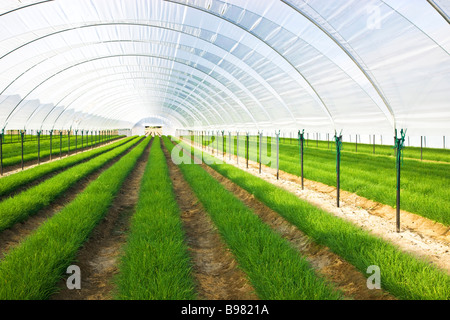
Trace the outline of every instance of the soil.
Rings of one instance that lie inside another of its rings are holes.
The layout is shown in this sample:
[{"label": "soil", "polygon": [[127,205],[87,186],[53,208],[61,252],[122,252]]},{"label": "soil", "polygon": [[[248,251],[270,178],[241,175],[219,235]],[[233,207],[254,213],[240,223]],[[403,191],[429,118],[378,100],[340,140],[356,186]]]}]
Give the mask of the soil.
[{"label": "soil", "polygon": [[238,265],[231,252],[224,244],[216,228],[205,210],[193,192],[189,185],[184,179],[180,170],[171,160],[170,155],[165,147],[163,147],[175,193],[177,202],[181,211],[181,217],[186,234],[186,242],[188,245],[193,264],[193,273],[197,283],[197,291],[199,299],[210,300],[254,300],[258,298],[244,273],[239,269]]},{"label": "soil", "polygon": [[123,156],[132,150],[134,146],[116,158],[110,161],[101,168],[87,176],[83,178],[72,186],[61,195],[54,200],[51,204],[43,208],[33,215],[21,222],[16,223],[12,227],[0,232],[0,260],[2,259],[5,253],[13,247],[21,242],[24,238],[30,234],[49,218],[63,209],[68,204],[75,199],[77,195],[83,191],[88,186],[90,182],[94,181],[99,175],[110,167],[115,163]]},{"label": "soil", "polygon": [[71,290],[67,288],[65,279],[60,282],[59,287],[59,292],[52,296],[50,300],[109,300],[113,298],[115,286],[113,282],[113,278],[118,272],[118,265],[122,248],[126,241],[126,234],[129,228],[129,222],[139,198],[139,192],[142,178],[144,174],[149,154],[153,140],[151,140],[129,175],[125,180],[106,215],[93,231],[90,237],[79,251],[75,260],[75,264],[80,267],[81,273],[81,289],[77,290]]},{"label": "soil", "polygon": [[238,198],[276,232],[284,238],[308,260],[310,264],[325,280],[343,293],[347,299],[362,300],[395,300],[396,298],[383,290],[370,290],[367,286],[367,280],[362,273],[355,268],[355,267],[332,252],[326,247],[317,244],[305,234],[274,211],[259,201],[250,193],[238,186],[230,180],[220,174],[204,163],[200,165],[214,178],[221,183],[224,187]]},{"label": "soil", "polygon": [[221,183],[224,187],[238,198],[276,232],[291,243],[301,254],[305,256],[315,270],[327,280],[332,283],[346,295],[346,297],[357,300],[394,300],[395,298],[383,290],[370,290],[367,286],[367,279],[352,265],[333,253],[326,247],[318,245],[296,227],[283,218],[277,213],[259,201],[251,194],[238,186],[228,179],[218,173],[204,164],[201,166],[212,176]]},{"label": "soil", "polygon": [[401,210],[401,232],[396,233],[395,208],[376,202],[346,191],[340,190],[340,207],[336,207],[336,188],[314,181],[304,179],[304,190],[301,189],[301,178],[279,170],[279,179],[276,178],[276,169],[268,167],[263,165],[261,175],[259,171],[259,164],[253,161],[249,161],[249,166],[247,170],[244,158],[239,157],[239,165],[236,164],[236,156],[232,156],[230,161],[225,157],[226,162],[293,193],[298,197],[328,212],[353,223],[363,229],[392,243],[407,252],[450,273],[450,228],[415,214]]}]

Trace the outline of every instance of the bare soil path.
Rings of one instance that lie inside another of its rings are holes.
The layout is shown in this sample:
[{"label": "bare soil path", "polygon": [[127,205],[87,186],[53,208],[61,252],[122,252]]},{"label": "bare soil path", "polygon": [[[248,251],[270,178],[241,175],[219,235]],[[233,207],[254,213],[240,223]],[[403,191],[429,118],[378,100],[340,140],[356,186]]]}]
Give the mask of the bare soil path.
[{"label": "bare soil path", "polygon": [[186,234],[186,239],[194,267],[193,273],[197,282],[197,291],[200,299],[213,300],[253,300],[258,299],[246,276],[238,267],[237,263],[229,249],[224,244],[216,228],[201,204],[191,189],[188,183],[184,179],[180,170],[171,160],[170,155],[165,147],[163,147],[169,169],[170,177],[172,181],[177,201],[181,211],[181,217]]},{"label": "bare soil path", "polygon": [[[262,174],[259,173],[259,163],[249,160],[249,166],[247,170],[245,158],[239,157],[239,165],[236,156],[232,156],[230,161],[228,153],[223,159],[220,154],[220,159],[245,171],[293,193],[298,197],[328,212],[353,223],[361,228],[394,244],[404,251],[409,252],[450,273],[450,228],[415,214],[401,210],[401,232],[397,234],[395,226],[395,209],[387,205],[382,204],[343,190],[340,191],[340,208],[336,207],[336,188],[318,182],[305,179],[304,183],[305,189],[301,190],[301,178],[279,170],[279,179],[276,178],[276,169],[262,165]],[[192,144],[187,140],[183,140],[187,143]]]},{"label": "bare soil path", "polygon": [[367,286],[367,280],[362,273],[349,263],[337,255],[330,251],[327,247],[317,244],[305,234],[274,211],[258,200],[250,193],[240,187],[204,163],[200,165],[214,178],[239,199],[276,232],[285,239],[308,260],[317,273],[344,293],[347,299],[364,300],[395,300],[395,297],[383,290],[370,290]]},{"label": "bare soil path", "polygon": [[101,168],[78,181],[50,204],[25,220],[21,222],[15,223],[12,227],[0,232],[0,261],[6,253],[13,247],[18,244],[27,236],[37,229],[41,224],[64,208],[68,204],[75,199],[78,194],[82,192],[85,188],[101,174],[134,148],[137,144],[116,158],[110,161]]},{"label": "bare soil path", "polygon": [[126,232],[128,231],[130,218],[134,212],[135,207],[138,201],[141,182],[145,169],[153,140],[148,145],[141,156],[138,160],[135,167],[131,172],[124,182],[105,217],[93,231],[90,237],[79,251],[75,263],[80,268],[81,274],[81,289],[77,290],[75,289],[69,290],[66,285],[65,279],[60,282],[59,287],[60,291],[52,296],[50,300],[108,300],[113,298],[115,286],[112,280],[118,271],[118,264],[122,247],[126,241]]}]

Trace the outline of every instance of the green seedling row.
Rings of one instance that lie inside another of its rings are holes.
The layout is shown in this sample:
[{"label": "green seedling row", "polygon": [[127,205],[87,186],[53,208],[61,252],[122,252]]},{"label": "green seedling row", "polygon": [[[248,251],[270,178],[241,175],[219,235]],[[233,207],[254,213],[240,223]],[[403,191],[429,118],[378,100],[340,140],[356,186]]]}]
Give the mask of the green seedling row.
[{"label": "green seedling row", "polygon": [[[345,221],[302,200],[293,194],[231,165],[227,164],[215,164],[212,157],[203,152],[204,160],[215,170],[255,196],[259,200],[311,237],[314,241],[328,247],[334,252],[352,264],[365,275],[370,276],[367,272],[369,266],[375,265],[381,269],[381,286],[398,298],[403,299],[446,300],[450,299],[450,277],[446,272],[435,267],[427,261],[418,258],[402,251],[395,246],[363,230],[349,222]],[[187,144],[181,142],[181,147],[190,148]]]},{"label": "green seedling row", "polygon": [[117,299],[128,300],[174,300],[196,299],[195,286],[191,273],[191,265],[187,247],[184,241],[184,233],[180,217],[180,211],[176,202],[165,158],[160,145],[160,139],[155,137],[140,189],[139,198],[135,213],[132,218],[131,225],[121,262],[117,279]]},{"label": "green seedling row", "polygon": [[[2,145],[3,165],[5,167],[20,164],[22,160],[22,155],[21,143],[10,143]],[[105,137],[102,141],[99,136],[93,137],[91,142],[91,137],[84,136],[82,141],[80,134],[77,138],[71,134],[70,139],[70,154],[74,153],[75,149],[80,150],[80,148],[93,147],[97,146],[101,143],[114,140],[124,136],[111,136],[109,140]],[[56,134],[52,138],[52,156],[59,156],[60,150],[62,155],[66,155],[69,150],[69,139],[67,135],[62,136],[62,140],[60,142],[60,136]],[[38,142],[36,137],[36,139],[24,141],[24,162],[38,159]],[[41,138],[40,145],[40,151],[39,155],[41,159],[50,156],[50,140],[47,136],[46,140]],[[61,151],[60,149],[60,143],[61,144]]]},{"label": "green seedling row", "polygon": [[[401,169],[401,209],[417,214],[450,227],[450,167],[450,163],[434,163],[408,159],[404,158]],[[394,158],[389,156],[375,155],[367,153],[356,153],[344,146],[341,155],[340,188],[371,200],[394,207],[396,206],[396,164]],[[330,142],[330,149],[305,146],[304,153],[304,177],[310,180],[317,181],[330,186],[336,186],[336,157],[335,144]],[[280,143],[279,166],[280,170],[299,176],[301,175],[299,148],[298,144]],[[250,137],[249,157],[251,161],[259,161],[259,141],[254,137]],[[269,160],[276,160],[276,154],[272,155],[271,138],[268,143],[268,152],[263,152],[262,163],[272,165]],[[246,155],[245,137],[239,136],[239,156],[245,158]],[[222,138],[219,136],[219,159],[222,159]],[[236,141],[234,141],[234,147],[231,152],[236,155]],[[225,157],[228,159],[228,146],[224,145],[227,153]],[[446,152],[450,154],[449,150],[438,150],[442,152]],[[216,143],[212,143],[213,148],[217,147]],[[266,143],[265,136],[262,141]]]},{"label": "green seedling row", "polygon": [[[406,159],[410,159],[445,162],[450,163],[450,149],[426,148],[407,146],[407,141],[405,141],[404,158]],[[344,135],[343,152],[352,153],[365,154],[373,156],[380,156],[395,157],[395,150],[393,147],[393,138],[392,141],[392,145],[384,145],[376,144],[374,149],[373,144],[348,142],[344,140],[349,137]],[[305,135],[305,147],[313,149],[328,150],[333,150],[334,144],[333,136],[330,134],[329,141],[310,139],[306,139],[306,133]],[[203,138],[203,146],[210,146],[217,147],[217,136],[211,136],[205,135]],[[280,137],[280,145],[293,146],[298,146],[298,138],[286,138]],[[244,154],[245,133],[239,133],[239,145],[240,155]],[[257,143],[259,138],[256,136],[252,135],[248,137],[250,142]],[[228,154],[229,135],[226,132],[225,137],[225,146]],[[222,138],[221,133],[218,138],[219,140],[219,151],[223,150]],[[192,136],[184,136],[184,138],[193,141],[197,139],[201,140],[201,136],[200,138]],[[232,143],[236,148],[236,136],[232,135]],[[276,139],[272,137],[267,137],[267,139]],[[264,135],[263,142],[266,138]]]},{"label": "green seedling row", "polygon": [[[315,273],[307,260],[287,241],[273,231],[268,225],[264,224],[256,214],[198,165],[194,164],[180,164],[179,166],[185,178],[202,204],[210,215],[221,235],[235,256],[241,268],[248,276],[256,292],[261,299],[299,300],[306,299],[317,299],[322,300],[342,298],[342,294]],[[164,143],[171,153],[174,145],[164,136]]]},{"label": "green seedling row", "polygon": [[146,137],[139,145],[104,172],[70,203],[59,212],[41,225],[37,230],[27,237],[17,246],[11,249],[0,263],[0,299],[5,300],[11,299],[24,300],[30,299],[35,300],[48,298],[57,291],[57,287],[59,282],[65,274],[68,266],[77,262],[74,260],[79,249],[88,238],[95,226],[102,220],[123,183],[136,164],[151,139]]},{"label": "green seedling row", "polygon": [[46,180],[38,185],[24,191],[13,197],[8,198],[0,202],[0,231],[10,227],[16,223],[22,221],[42,208],[50,204],[55,199],[78,181],[90,174],[99,169],[107,163],[122,154],[140,141],[143,137],[136,137],[127,143],[90,160],[72,167]]},{"label": "green seedling row", "polygon": [[56,171],[68,168],[74,165],[87,160],[124,144],[135,137],[129,137],[124,139],[102,147],[80,153],[57,161],[45,163],[23,171],[1,178],[0,189],[0,197],[8,194],[20,187],[24,186],[28,183],[32,182],[46,175]]}]

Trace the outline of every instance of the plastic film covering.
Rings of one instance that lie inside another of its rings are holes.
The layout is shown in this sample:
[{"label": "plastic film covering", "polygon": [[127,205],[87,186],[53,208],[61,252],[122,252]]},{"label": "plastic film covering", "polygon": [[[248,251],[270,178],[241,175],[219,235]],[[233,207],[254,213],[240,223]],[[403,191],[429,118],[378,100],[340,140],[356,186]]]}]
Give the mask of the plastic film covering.
[{"label": "plastic film covering", "polygon": [[206,0],[76,0],[28,1],[2,0],[0,5],[0,124],[3,129],[54,129],[131,128],[149,121],[176,128],[256,130],[293,129],[302,128],[319,131],[343,130],[347,133],[375,133],[392,134],[396,128],[407,128],[410,135],[445,135],[450,133],[450,29],[448,19],[450,6],[447,0],[370,0],[362,1],[296,0],[228,1]]}]

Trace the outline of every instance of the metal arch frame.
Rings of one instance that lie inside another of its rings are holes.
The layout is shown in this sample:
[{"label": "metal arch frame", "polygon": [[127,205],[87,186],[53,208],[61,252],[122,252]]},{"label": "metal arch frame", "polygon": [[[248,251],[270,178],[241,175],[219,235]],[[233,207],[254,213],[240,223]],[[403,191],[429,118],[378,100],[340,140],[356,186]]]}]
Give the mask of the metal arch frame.
[{"label": "metal arch frame", "polygon": [[[53,109],[56,109],[59,105],[66,97],[74,92],[75,91],[70,90],[70,92],[64,97],[55,105]],[[177,69],[176,71],[182,74],[185,74],[183,73]],[[115,68],[118,66],[112,66],[109,68]],[[45,117],[43,121],[45,122],[45,121],[47,117]],[[157,67],[160,68],[164,68],[162,67]],[[209,97],[209,95],[205,94],[206,95]],[[111,74],[109,75],[113,75],[115,74]],[[51,113],[53,110],[50,111],[50,112]],[[91,71],[93,72],[96,70]],[[193,109],[197,110],[194,108],[193,108]],[[141,70],[140,72],[142,72]],[[164,81],[166,81],[165,79]],[[214,109],[213,111],[215,111]],[[226,101],[225,102],[226,104]],[[220,118],[220,115],[219,116]]]},{"label": "metal arch frame", "polygon": [[[59,71],[55,73],[40,83],[27,93],[10,113],[6,119],[4,127],[6,127],[9,119],[14,112],[17,108],[30,94],[44,83],[52,78],[65,71],[69,69],[77,66],[87,62],[90,62],[104,58],[117,57],[123,56],[148,57],[153,57],[151,58],[166,60],[174,62],[179,63],[186,66],[196,70],[204,74],[218,82],[222,84],[222,86],[226,87],[225,85],[210,75],[200,70],[182,62],[164,57],[150,55],[142,54],[122,54],[120,55],[111,55],[102,57],[98,57],[74,64]],[[254,96],[253,99],[256,100]],[[252,97],[252,95],[249,96]]]},{"label": "metal arch frame", "polygon": [[[137,102],[141,101],[137,98],[130,99],[129,97],[124,97],[114,102],[116,104],[109,107],[109,115],[114,115],[118,114],[123,115],[125,111],[124,105],[126,106],[132,102]],[[65,118],[61,118],[60,123],[62,120],[62,124],[61,127],[64,127],[67,122],[70,122],[70,118],[68,121],[66,116]],[[83,122],[89,121],[93,117],[84,117],[86,118],[80,120],[80,124]],[[86,114],[85,112],[79,111],[75,111],[74,109],[73,114]],[[172,116],[178,120],[178,122],[183,123],[179,118],[174,115],[176,115],[180,113],[176,113]],[[57,127],[58,122],[56,120],[53,124],[53,128]],[[109,119],[106,117],[101,116],[97,115],[93,116],[96,117],[100,117],[98,118]],[[132,122],[136,120],[134,119],[135,120],[127,121],[128,122]],[[73,125],[74,120],[73,119],[71,125]],[[115,110],[119,110],[117,112],[113,111]]]},{"label": "metal arch frame", "polygon": [[427,2],[443,17],[450,25],[450,17],[446,14],[444,10],[443,10],[432,0],[427,0]]},{"label": "metal arch frame", "polygon": [[183,6],[206,13],[229,23],[239,28],[248,34],[252,35],[254,37],[258,40],[263,43],[279,56],[295,70],[308,85],[315,94],[317,99],[321,102],[322,106],[326,111],[326,113],[334,126],[335,126],[334,119],[331,113],[326,104],[318,93],[314,87],[298,69],[277,50],[266,42],[262,38],[241,26],[226,18],[215,13],[209,11],[202,8],[193,6],[186,3],[181,3],[171,0],[163,0],[164,2],[173,3],[173,4]]},{"label": "metal arch frame", "polygon": [[[157,115],[151,115],[151,116],[144,118],[141,119],[137,122],[133,124],[133,127],[137,125],[138,124],[148,122],[152,122],[148,120],[150,119],[157,119],[161,121],[162,122],[169,122],[168,124],[170,125],[172,121],[171,120],[161,116]],[[173,125],[172,128],[175,128]]]},{"label": "metal arch frame", "polygon": [[[197,113],[201,115],[205,120],[205,122],[209,124],[211,122],[206,118],[205,118],[201,112],[196,109],[188,108],[181,108],[188,114],[192,114],[192,118],[199,119]],[[64,108],[64,109],[58,117],[59,120],[59,118],[74,102],[81,98],[84,98],[83,95],[80,95]],[[111,95],[109,94],[104,94],[103,96],[99,96],[95,97],[95,100],[101,99],[103,97],[108,97]],[[130,78],[126,79],[118,79],[115,81],[108,82],[110,83],[113,82],[117,82],[125,80],[136,79],[134,78]],[[195,102],[200,101],[198,98],[190,98]],[[159,93],[161,93],[165,91],[159,90],[155,91]],[[181,100],[181,98],[174,96],[177,100]],[[189,105],[192,105],[191,101],[187,101]],[[119,84],[118,86],[114,86],[114,88],[116,88],[120,87]],[[96,108],[92,109],[92,111],[98,108],[96,106]],[[149,88],[155,88],[155,86],[153,86]],[[177,111],[171,110],[175,113]],[[172,87],[170,88],[174,89],[176,88]],[[82,111],[87,112],[84,110],[79,110]],[[147,79],[152,79],[150,78],[144,78]],[[159,98],[163,96],[158,96]],[[98,107],[99,108],[100,108],[100,104]],[[174,101],[174,99],[171,100]],[[214,119],[214,117],[211,118]]]},{"label": "metal arch frame", "polygon": [[[74,91],[71,91],[66,95],[56,104],[54,106],[47,114],[42,121],[41,127],[43,126],[45,121],[52,112],[57,109],[64,99],[66,99],[69,95],[73,94],[76,90],[83,89],[83,87],[88,85],[93,86],[96,88],[99,88],[103,85],[101,84],[95,86],[88,83],[82,86],[78,86]],[[55,121],[65,112],[65,110],[69,108],[74,102],[80,98],[86,93],[91,91],[84,89],[84,92],[67,105],[60,114]],[[103,83],[106,84],[118,81],[123,81],[137,79],[146,79],[150,80],[155,78],[145,77],[135,77],[133,78],[124,78],[116,79],[107,83]],[[201,98],[200,99],[197,94],[193,97],[196,102],[200,102]],[[27,124],[35,113],[37,109],[32,113],[27,120]],[[182,88],[181,84],[177,84],[177,87]],[[114,76],[118,74],[109,74],[109,76]],[[174,82],[172,82],[164,81],[170,84]],[[219,113],[216,112],[220,118],[221,117]],[[209,123],[209,121],[205,118],[206,122]],[[211,103],[207,103],[209,107]],[[170,88],[175,89],[175,86]],[[209,113],[212,111],[208,109]],[[119,87],[118,85],[113,88]],[[127,74],[126,72],[121,74]],[[101,78],[107,78],[107,76]],[[81,109],[80,111],[86,111]],[[214,119],[214,117],[211,118]]]},{"label": "metal arch frame", "polygon": [[[208,101],[208,98],[213,100],[210,95],[205,94],[202,92],[200,92],[195,94],[195,100],[199,101],[202,100]],[[166,84],[174,83],[180,88],[184,88],[184,87],[181,83],[177,82],[170,82],[169,80],[165,79],[152,77],[152,78],[147,77],[144,79],[148,79],[150,80],[154,79],[163,82],[168,83]],[[218,117],[221,118],[223,117],[213,108],[212,110],[207,109],[208,112],[214,111],[213,112],[217,113]],[[61,104],[64,99],[68,96],[74,92],[74,91],[68,93],[59,103],[58,101],[58,105]],[[101,77],[106,78],[112,76],[118,75],[118,73],[114,73],[116,74],[110,74],[106,76]],[[120,79],[115,79],[118,80],[131,80],[135,78],[122,78]],[[126,72],[122,72],[121,75],[127,75],[130,73]],[[77,90],[83,88],[83,86],[82,87],[78,87],[74,90]],[[211,105],[211,102],[207,102],[208,105]],[[206,98],[202,96],[202,94],[206,96]],[[189,93],[183,90],[181,90],[184,92]],[[174,86],[170,88],[174,89]],[[223,122],[227,122],[225,121],[222,119]],[[146,72],[144,73],[148,73],[150,72]],[[141,72],[142,74],[142,71],[138,71]],[[216,100],[213,101],[216,102]],[[177,78],[180,79],[182,78]],[[86,94],[86,89],[85,92]]]},{"label": "metal arch frame", "polygon": [[[307,14],[296,7],[292,5],[285,0],[281,0],[282,4],[283,3],[304,17],[320,30],[324,34],[334,42],[352,61],[363,74],[370,83],[384,103],[386,108],[388,112],[391,116],[391,124],[395,132],[396,125],[396,121],[394,112],[387,99],[384,95],[381,90],[372,78],[352,53],[347,50],[347,48],[322,26]],[[376,103],[375,103],[378,107],[380,106]],[[310,8],[315,11],[311,6]],[[308,5],[307,3],[304,4]],[[385,112],[382,113],[386,114]]]},{"label": "metal arch frame", "polygon": [[[384,96],[381,92],[377,85],[375,85],[373,80],[363,69],[360,64],[356,61],[352,55],[348,53],[346,49],[338,42],[329,33],[322,29],[320,25],[319,25],[312,19],[311,19],[306,15],[301,12],[295,8],[293,9],[303,15],[326,34],[328,36],[349,56],[363,73],[372,85],[379,95],[385,104],[391,115],[394,115],[389,104]],[[0,14],[2,16],[11,12],[26,8],[27,7],[35,5],[53,1],[54,0],[47,0],[36,3],[30,4],[22,7],[16,8],[8,12]],[[450,22],[447,16],[442,14],[442,13],[431,0],[426,0],[449,24]],[[176,2],[174,1],[166,0],[164,1],[170,2],[175,4],[188,6],[195,9],[201,10],[207,13],[212,13],[209,11],[200,9],[190,5]],[[225,19],[215,14],[213,15],[228,21],[228,19]],[[286,1],[282,0],[282,2],[292,7],[290,4],[286,3]],[[395,116],[393,116],[394,126],[395,128]]]},{"label": "metal arch frame", "polygon": [[[232,108],[229,104],[224,98],[217,94],[219,92],[214,92],[213,88],[210,86],[205,85],[205,88],[211,90],[209,91],[213,91],[215,95],[219,98],[226,104]],[[186,77],[185,79],[189,79],[193,82],[193,78],[187,78],[188,74],[184,72],[177,69],[172,69],[172,71],[174,71]],[[71,91],[53,107],[55,108],[68,96],[74,92],[75,91]],[[164,67],[158,66],[151,66],[151,68],[156,68],[166,70],[171,70],[169,69]],[[92,71],[92,72],[108,68],[117,68],[117,65],[114,65],[114,66],[102,68],[103,69],[97,69]],[[207,95],[205,92],[205,96],[212,97],[212,95]],[[177,79],[181,79],[180,75],[179,77],[178,75]],[[219,104],[218,106],[223,109],[221,105]],[[167,81],[168,80],[162,79],[163,81]],[[143,72],[142,69],[141,71],[137,71],[139,72]],[[201,93],[203,92],[199,92],[199,96]],[[215,85],[214,83],[214,88],[216,88]],[[198,83],[198,80],[194,80],[197,81]],[[212,110],[215,111],[215,109]],[[45,122],[45,117],[44,120]]]},{"label": "metal arch frame", "polygon": [[[0,60],[12,53],[30,44],[42,39],[58,34],[69,31],[86,28],[93,27],[107,26],[116,25],[127,25],[138,26],[162,29],[180,33],[193,37],[196,39],[206,42],[216,47],[220,50],[225,51],[223,48],[218,46],[211,42],[180,30],[173,29],[166,27],[147,24],[141,23],[125,23],[102,23],[86,25],[65,29],[59,30],[34,39],[23,44],[17,47],[0,57]],[[262,111],[266,113],[266,115],[270,120],[270,116],[265,110],[265,109],[254,96],[250,95],[255,102],[259,105]],[[251,114],[241,101],[241,107],[245,108],[245,110],[253,119],[256,124],[256,122]],[[194,29],[203,30],[203,29],[198,27],[180,24],[177,25],[182,26],[186,26]],[[34,65],[16,78],[13,82],[14,82],[24,74],[37,65]],[[0,94],[1,94],[13,83],[10,83]],[[243,62],[244,65],[248,66],[248,69],[252,70],[252,68]],[[268,87],[272,87],[268,83],[264,81]],[[278,100],[282,101],[281,97],[278,96]],[[48,60],[46,59],[37,64],[43,63],[42,62]],[[277,91],[272,90],[272,94]],[[286,109],[291,112],[287,107],[286,105]]]},{"label": "metal arch frame", "polygon": [[[197,111],[196,109],[192,110],[189,108],[185,107],[181,107],[185,112],[191,116],[191,118],[199,120],[202,117],[209,126],[210,122],[201,112],[197,112],[200,116],[199,118],[196,111],[195,113],[194,110]],[[55,124],[64,112],[74,103],[78,100],[78,99],[83,98],[84,93],[76,98],[64,108],[55,120]],[[114,97],[115,95],[116,94],[111,95],[109,92],[95,98],[95,100],[104,100],[101,98],[108,97]],[[118,79],[115,81],[111,81],[107,83],[109,83],[118,81],[117,82],[125,80],[136,79],[134,78],[129,78],[127,79]],[[177,99],[169,99],[172,101],[178,101],[176,102],[183,100],[179,97],[173,97]],[[93,111],[97,109],[101,109],[100,104],[90,111]],[[193,102],[197,102],[197,98],[191,98]],[[162,89],[155,92],[162,93],[163,93]],[[188,105],[192,105],[191,101],[188,101]],[[118,86],[114,86],[114,88],[120,87],[119,84]],[[182,105],[181,102],[176,104],[178,105]],[[146,100],[149,101],[158,101],[156,100]],[[158,98],[164,97],[162,96],[158,96]],[[150,78],[142,78],[145,79],[152,79]],[[148,87],[151,88],[155,88],[153,85],[152,87]],[[175,113],[176,111],[171,110]],[[81,110],[79,111],[83,111],[85,110]],[[170,88],[174,89],[173,87]]]},{"label": "metal arch frame", "polygon": [[[382,91],[382,90],[376,82],[374,77],[369,74],[364,68],[361,62],[358,61],[354,54],[353,54],[335,37],[329,32],[319,23],[311,17],[305,12],[287,2],[287,0],[280,0],[285,4],[304,17],[309,21],[336,44],[352,61],[357,67],[369,82],[383,102],[386,109],[385,111],[381,110],[385,115],[388,113],[384,112],[387,110],[391,117],[390,121],[392,126],[395,132],[396,126],[396,119],[395,114],[387,98]],[[450,23],[448,16],[443,15],[439,7],[436,6],[432,0],[426,0],[438,13],[442,15],[444,19],[449,23]],[[388,4],[383,0],[379,1],[381,2],[406,20],[412,25],[415,26],[410,20],[399,12],[395,10]],[[420,28],[416,28],[437,45],[445,51],[442,47]],[[305,5],[315,12],[320,16],[320,14],[305,1]],[[338,34],[340,34],[334,28],[332,29]],[[379,108],[380,104],[375,103]],[[328,21],[325,18],[324,21]],[[348,46],[353,49],[350,45]],[[357,57],[362,60],[359,56]],[[331,25],[328,26],[332,27]]]},{"label": "metal arch frame", "polygon": [[[39,86],[43,83],[43,82],[40,84],[28,93],[17,106],[13,109],[5,122],[5,126],[6,125],[8,120],[15,110],[27,96]],[[183,64],[187,66],[192,68],[192,66],[183,63],[179,61],[179,59],[173,60],[175,59],[170,59],[164,58],[167,60],[174,61],[178,63]],[[222,86],[226,87],[225,85],[213,77],[211,78],[213,78],[218,82],[222,84]],[[212,77],[206,73],[202,71],[200,72],[210,77]],[[162,57],[154,56],[154,58],[165,59]],[[246,110],[249,116],[254,119],[252,115]],[[241,100],[236,97],[235,98],[233,98],[239,101]],[[252,98],[256,101],[258,100],[254,97]],[[253,96],[247,92],[250,96],[251,97]],[[49,78],[44,81],[44,82],[49,79],[51,78]],[[57,73],[57,74],[61,72],[61,71]],[[199,69],[196,70],[200,71]],[[242,83],[241,86],[243,87]],[[210,60],[209,63],[211,63]]]},{"label": "metal arch frame", "polygon": [[[129,99],[128,97],[124,97],[119,100],[115,101],[115,105],[111,105],[110,108],[111,111],[108,113],[112,115],[112,116],[121,115],[125,112],[123,106],[122,101],[129,104],[135,102],[140,102],[139,98],[137,98]],[[183,124],[183,120],[185,120],[181,117],[180,113],[174,113],[174,114],[170,116],[174,119],[176,119],[178,123],[182,124],[186,127],[188,123]],[[85,122],[89,122],[92,118],[93,117],[89,117],[80,121],[80,125],[83,121]],[[107,123],[108,119],[109,118],[104,118]],[[134,121],[129,121],[127,122],[131,123],[136,120],[132,120]],[[171,109],[168,107],[164,106],[164,108]],[[75,113],[79,113],[82,111],[78,111]],[[111,121],[117,119],[110,119]],[[64,122],[63,125],[65,124]]]},{"label": "metal arch frame", "polygon": [[25,5],[21,7],[18,7],[14,9],[10,10],[0,14],[0,17],[16,11],[28,8],[29,7],[42,4],[47,2],[51,2],[55,0],[45,0],[43,1],[37,2]]},{"label": "metal arch frame", "polygon": [[[192,111],[187,108],[182,108],[182,109],[186,114],[191,116],[192,118],[196,119],[197,117],[196,115],[192,113]],[[55,120],[53,124],[53,127],[55,127],[58,120],[61,116],[67,109],[67,106],[58,116]],[[125,99],[126,102],[128,98],[129,102],[130,101],[129,97],[124,97],[119,100],[121,101],[120,102]],[[143,101],[138,99],[140,98],[136,98],[132,100],[135,101],[135,100],[139,101]],[[175,100],[174,98],[172,101],[179,102],[179,99]],[[116,95],[108,95],[108,97],[113,97]],[[115,102],[116,104],[120,101],[118,100],[116,100]],[[76,112],[83,112],[85,111],[80,110]]]},{"label": "metal arch frame", "polygon": [[[104,123],[102,126],[105,128],[115,128],[114,124],[109,124],[111,123],[115,123],[121,120],[110,118],[102,118],[102,123]],[[181,125],[182,125],[182,120],[180,123],[180,120],[174,116],[170,116],[170,117],[172,120],[172,121],[176,122]],[[90,117],[84,120],[89,124],[92,118],[93,117]],[[135,123],[131,121],[128,121],[130,125],[134,125]],[[117,112],[113,112],[113,115],[120,114]],[[73,127],[73,124],[74,120],[73,120],[72,125]],[[76,127],[79,128],[79,125]],[[94,128],[93,126],[90,128]]]},{"label": "metal arch frame", "polygon": [[[141,119],[137,122],[133,124],[133,128],[134,127],[138,124],[145,122],[151,122],[146,119],[156,119],[161,120],[162,123],[167,123],[169,126],[174,123],[169,119],[166,118],[162,116],[157,115],[153,115],[142,119]],[[176,127],[171,126],[174,128]]]},{"label": "metal arch frame", "polygon": [[[198,100],[206,100],[206,98],[202,96],[202,94],[217,102],[217,100],[213,99],[211,95],[204,94],[205,90],[203,90],[195,94]],[[62,102],[65,98],[74,92],[72,89],[68,89],[70,92],[62,99],[56,104],[55,103],[55,108],[57,108]],[[105,67],[101,69],[94,69],[88,73],[92,73],[99,70],[103,70],[112,68],[116,68],[118,66],[113,66],[109,67]],[[222,122],[226,123],[222,117],[215,109],[215,108],[210,109],[212,110],[206,110],[209,112],[215,112],[219,118],[222,118]],[[94,81],[100,78],[103,78],[111,76],[118,75],[118,73],[110,73],[107,75],[105,75],[101,77],[97,77]],[[154,80],[155,79],[169,83],[170,83],[167,79],[157,78],[153,77]],[[27,123],[34,114],[34,111],[29,117],[27,120]],[[146,71],[145,72],[141,70],[142,71],[136,71],[136,73],[140,72],[141,73],[148,73],[150,72]],[[179,87],[181,88],[183,87],[181,83],[177,82],[176,82]],[[127,72],[122,72],[124,73],[119,73],[122,74],[130,74]],[[77,88],[73,90],[76,90],[80,87],[76,86]],[[128,80],[132,80],[131,78],[127,78]],[[178,80],[181,77],[177,77]],[[152,79],[152,78],[146,78],[148,79]],[[228,104],[225,100],[224,102]],[[157,67],[160,68],[164,68],[162,67]],[[207,86],[204,87],[207,88]],[[221,98],[220,95],[219,98]],[[210,103],[207,104],[210,105]],[[197,97],[202,97],[200,98]]]},{"label": "metal arch frame", "polygon": [[[107,127],[111,128],[114,126],[110,125],[107,125],[108,123],[113,122],[120,122],[119,118],[107,118],[96,115],[86,117],[78,122],[78,127],[80,127],[82,122],[87,123],[91,123],[92,119],[97,117],[102,119],[101,123],[105,123],[105,125],[101,125],[106,128]],[[123,100],[126,102],[132,102],[137,101],[139,102],[139,98],[135,98],[131,100],[128,98],[124,98],[117,102],[115,106],[110,107],[111,111],[110,114],[114,116],[116,115],[120,115],[124,112],[121,104],[119,105],[117,104]],[[182,118],[177,118],[178,114],[174,114],[174,115],[169,116],[174,119],[179,123],[183,123]],[[80,111],[76,111],[75,114],[80,114],[80,113],[84,114],[86,113]],[[62,127],[63,127],[71,120],[64,122]],[[125,121],[131,124],[136,120],[132,120],[134,121]],[[71,125],[72,127],[75,121],[73,118],[72,121]]]}]

